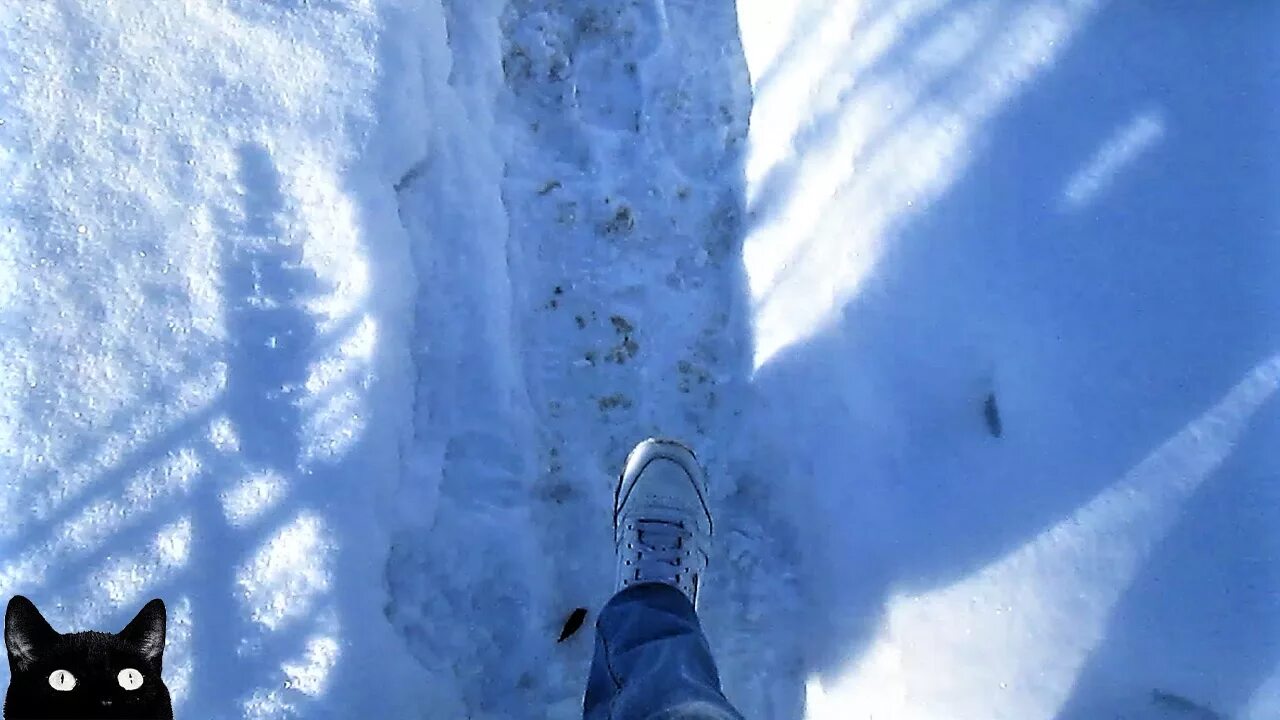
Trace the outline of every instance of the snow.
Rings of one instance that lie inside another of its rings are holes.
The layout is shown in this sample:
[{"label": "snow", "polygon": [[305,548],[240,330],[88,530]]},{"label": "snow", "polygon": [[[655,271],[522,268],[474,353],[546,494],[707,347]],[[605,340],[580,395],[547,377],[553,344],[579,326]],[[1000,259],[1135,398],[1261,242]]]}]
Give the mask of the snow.
[{"label": "snow", "polygon": [[[744,41],[756,86],[747,174],[753,221],[742,251],[754,303],[756,432],[775,443],[770,475],[788,478],[798,547],[805,548],[801,637],[809,717],[1087,718],[1264,717],[1272,714],[1280,630],[1276,608],[1276,460],[1267,452],[1276,433],[1275,115],[1264,98],[1273,96],[1277,55],[1264,38],[1280,19],[1272,8],[1164,9],[1090,2],[904,3],[865,7],[850,3],[782,19],[774,3],[740,3]],[[992,438],[982,416],[993,396],[1004,432]],[[814,27],[800,49],[775,33],[787,27]]]},{"label": "snow", "polygon": [[749,718],[1271,718],[1280,711],[1280,470],[1272,448],[1280,428],[1279,242],[1276,8],[1065,0],[574,1],[532,0],[208,0],[99,3],[75,1],[0,9],[0,511],[0,592],[28,595],[58,630],[120,629],[151,596],[165,598],[170,621],[164,673],[180,718],[576,717],[592,648],[589,628],[558,644],[561,623],[577,606],[597,610],[612,591],[609,509],[614,477],[629,446],[651,433],[681,436],[697,448],[712,478],[718,543],[701,611],[729,695]]}]

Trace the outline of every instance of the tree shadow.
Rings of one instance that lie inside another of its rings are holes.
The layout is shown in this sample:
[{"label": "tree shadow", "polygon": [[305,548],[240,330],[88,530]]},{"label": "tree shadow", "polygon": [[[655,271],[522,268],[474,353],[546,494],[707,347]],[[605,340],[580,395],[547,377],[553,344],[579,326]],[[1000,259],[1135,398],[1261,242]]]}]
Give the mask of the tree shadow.
[{"label": "tree shadow", "polygon": [[[177,709],[180,716],[193,707],[210,717],[233,716],[265,681],[281,674],[280,659],[302,653],[303,631],[288,625],[270,634],[251,620],[236,573],[297,508],[297,502],[277,502],[232,527],[225,496],[250,474],[273,473],[290,487],[302,479],[299,461],[302,419],[297,397],[317,348],[313,322],[299,301],[314,293],[314,277],[301,266],[301,247],[277,221],[284,210],[281,179],[266,148],[252,143],[239,147],[236,183],[241,205],[214,215],[224,240],[218,249],[221,285],[226,302],[225,356],[199,369],[200,377],[190,378],[202,390],[222,386],[223,391],[143,440],[133,441],[143,418],[192,402],[183,387],[163,387],[147,407],[128,408],[97,434],[87,435],[69,462],[84,465],[93,476],[65,497],[49,499],[49,511],[5,544],[40,554],[47,567],[35,580],[11,588],[51,608],[50,618],[60,630],[112,629],[116,614],[131,616],[141,604],[134,595],[160,596],[168,602],[170,634],[165,664],[167,681],[184,685]],[[156,568],[157,531],[187,522],[191,529],[187,555]],[[69,614],[94,627],[63,627],[58,616]],[[122,572],[133,573],[114,589],[101,584]],[[214,438],[218,427],[227,429],[222,438]]]},{"label": "tree shadow", "polygon": [[[942,589],[988,566],[1064,520],[1115,482],[1280,345],[1275,304],[1267,302],[1274,286],[1276,215],[1267,197],[1276,186],[1276,159],[1265,152],[1277,122],[1263,98],[1274,97],[1274,54],[1259,66],[1277,15],[1270,8],[1156,11],[1113,3],[1086,24],[1058,60],[971,136],[964,170],[936,201],[909,211],[885,233],[889,245],[872,272],[819,332],[784,349],[760,368],[753,379],[755,461],[773,480],[772,497],[796,519],[807,608],[793,623],[804,645],[804,672],[832,678],[850,670],[879,629],[888,597]],[[1152,690],[1183,694],[1220,711],[1233,712],[1272,668],[1279,653],[1267,592],[1275,586],[1271,557],[1215,561],[1215,553],[1267,546],[1265,528],[1276,519],[1273,510],[1249,510],[1271,494],[1258,452],[1230,462],[1187,505],[1184,516],[1120,598],[1102,642],[1091,654],[1061,717],[1095,717],[1120,708],[1118,697],[1140,697],[1149,708]],[[1061,200],[1067,181],[1134,110],[1158,106],[1168,124],[1161,142],[1127,166],[1083,209],[1064,211]],[[983,414],[988,397],[995,396],[1004,432],[993,438]],[[944,102],[958,80],[951,77],[931,87],[924,104]],[[1231,646],[1249,627],[1273,629]],[[867,154],[884,152],[883,138]]]},{"label": "tree shadow", "polygon": [[299,466],[302,420],[299,399],[315,349],[314,323],[299,302],[316,292],[315,277],[301,265],[302,245],[278,224],[284,209],[282,181],[267,148],[253,142],[238,147],[238,189],[242,203],[237,215],[219,218],[225,240],[221,245],[221,281],[226,302],[225,389],[217,408],[230,433],[219,443],[208,437],[199,438],[208,475],[191,499],[197,534],[187,587],[192,603],[193,633],[191,649],[201,675],[223,679],[219,687],[197,682],[186,705],[208,709],[246,701],[265,679],[279,673],[278,658],[301,650],[301,631],[279,632],[264,641],[264,631],[248,618],[237,572],[296,509],[296,502],[277,502],[233,527],[226,498],[251,475],[275,477],[291,495],[305,479]]},{"label": "tree shadow", "polygon": [[249,463],[289,469],[297,465],[300,447],[301,411],[295,397],[307,377],[307,367],[315,340],[314,323],[297,301],[317,292],[314,275],[302,266],[302,246],[289,238],[276,220],[282,211],[281,179],[266,148],[249,142],[239,148],[239,182],[243,188],[243,221],[228,228],[228,234],[246,238],[246,243],[223,245],[223,287],[228,297],[227,330],[230,340],[225,408],[234,423],[254,430],[239,437],[240,455]]},{"label": "tree shadow", "polygon": [[[1204,387],[1214,363],[1230,368],[1248,356],[1280,348],[1280,311],[1274,299],[1276,270],[1280,265],[1274,192],[1280,177],[1274,145],[1280,119],[1267,99],[1279,93],[1280,55],[1269,48],[1280,21],[1280,8],[1259,5],[1181,10],[1176,27],[1158,11],[1117,3],[1103,29],[1122,66],[1131,68],[1127,91],[1155,95],[1170,119],[1172,143],[1148,177],[1152,190],[1130,196],[1126,216],[1149,209],[1153,216],[1133,223],[1132,231],[1148,236],[1150,255],[1168,258],[1161,264],[1171,277],[1182,269],[1183,281],[1164,280],[1169,336],[1180,323],[1185,334],[1169,354],[1190,360],[1195,375],[1168,389],[1167,395],[1189,394],[1192,387]],[[1072,695],[1057,716],[1062,720],[1120,713],[1135,718],[1237,717],[1280,658],[1276,525],[1280,520],[1280,465],[1271,446],[1280,429],[1280,413],[1273,401],[1238,445],[1230,461],[1190,500],[1182,517],[1146,563],[1112,613],[1104,639],[1078,677]],[[1136,47],[1125,29],[1152,28],[1152,34]],[[1094,73],[1108,68],[1107,57],[1081,58]]]}]

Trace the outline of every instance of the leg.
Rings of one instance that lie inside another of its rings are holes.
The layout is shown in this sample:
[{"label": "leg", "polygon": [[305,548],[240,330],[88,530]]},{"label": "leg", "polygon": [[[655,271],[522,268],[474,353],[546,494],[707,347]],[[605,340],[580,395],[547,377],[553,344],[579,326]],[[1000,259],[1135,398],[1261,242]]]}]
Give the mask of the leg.
[{"label": "leg", "polygon": [[613,515],[617,592],[598,617],[595,653],[584,701],[585,720],[743,720],[721,692],[718,672],[696,615],[699,590],[708,565],[713,531],[704,473],[692,451],[677,441],[651,438],[638,444],[628,456],[615,490]]},{"label": "leg", "polygon": [[691,602],[685,594],[670,584],[648,582],[628,587],[613,596],[598,618],[595,651],[584,704],[584,720],[743,720],[722,694],[718,672]]}]

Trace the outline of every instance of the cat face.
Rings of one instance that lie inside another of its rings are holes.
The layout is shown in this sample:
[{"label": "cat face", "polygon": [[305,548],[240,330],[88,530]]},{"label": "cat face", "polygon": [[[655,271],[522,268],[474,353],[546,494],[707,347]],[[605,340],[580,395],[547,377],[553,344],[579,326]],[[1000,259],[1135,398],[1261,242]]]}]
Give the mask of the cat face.
[{"label": "cat face", "polygon": [[171,700],[161,675],[166,626],[165,606],[159,598],[150,601],[120,633],[90,631],[62,634],[55,631],[27,598],[19,595],[9,600],[5,620],[5,641],[12,676],[4,704],[4,720],[172,720]]}]

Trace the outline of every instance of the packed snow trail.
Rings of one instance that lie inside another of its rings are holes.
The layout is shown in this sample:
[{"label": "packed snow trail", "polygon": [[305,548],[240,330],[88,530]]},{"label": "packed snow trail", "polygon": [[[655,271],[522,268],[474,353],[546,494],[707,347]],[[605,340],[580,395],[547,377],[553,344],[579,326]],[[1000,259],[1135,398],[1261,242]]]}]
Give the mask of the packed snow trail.
[{"label": "packed snow trail", "polygon": [[[712,471],[714,493],[728,507],[739,490],[725,442],[740,413],[750,348],[741,319],[742,158],[749,90],[732,3],[668,4],[653,2],[563,4],[532,2],[454,4],[445,15],[453,58],[421,88],[421,102],[448,109],[430,144],[440,150],[399,183],[400,213],[413,240],[421,288],[417,308],[415,446],[403,476],[406,495],[429,488],[397,534],[390,563],[391,616],[420,662],[457,693],[469,713],[511,718],[545,705],[553,718],[578,715],[592,639],[590,631],[558,645],[559,626],[575,607],[598,609],[613,590],[610,508],[613,484],[627,450],[646,435],[675,435],[695,445]],[[720,551],[726,558],[707,594],[705,616],[726,663],[726,685],[753,705],[770,707],[774,685],[760,678],[787,670],[756,644],[778,627],[759,609],[758,587],[775,596],[787,591],[753,582],[755,575],[780,577],[776,567],[764,571],[757,551],[768,509],[743,502],[741,511],[723,514]],[[799,695],[786,699],[796,712]]]}]

